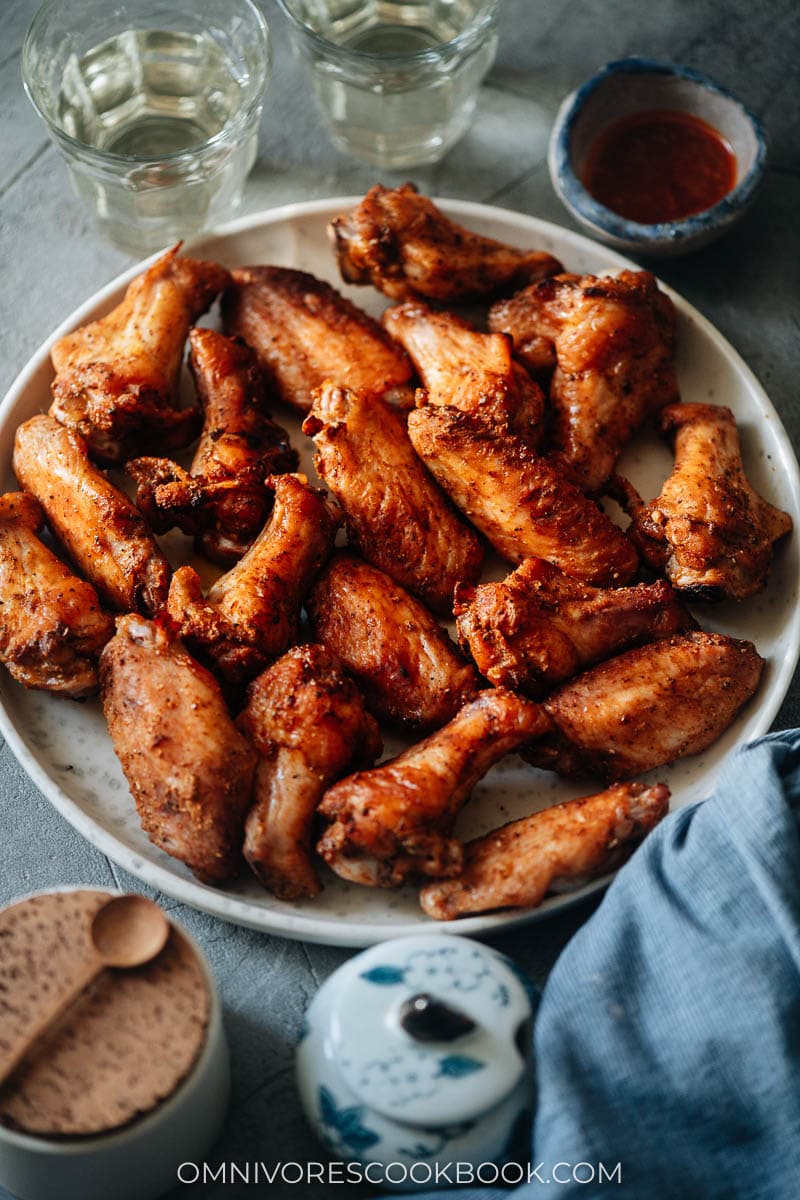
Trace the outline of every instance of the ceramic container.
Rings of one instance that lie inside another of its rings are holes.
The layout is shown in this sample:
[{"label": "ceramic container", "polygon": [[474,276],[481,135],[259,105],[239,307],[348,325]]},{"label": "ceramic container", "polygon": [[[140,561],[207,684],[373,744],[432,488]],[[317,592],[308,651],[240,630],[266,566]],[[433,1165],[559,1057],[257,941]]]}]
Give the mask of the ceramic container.
[{"label": "ceramic container", "polygon": [[181,928],[180,933],[195,955],[204,975],[210,1001],[206,1031],[202,1049],[189,1074],[172,1093],[149,1114],[120,1129],[96,1136],[57,1138],[26,1134],[0,1125],[0,1184],[20,1200],[133,1200],[152,1200],[177,1186],[179,1165],[186,1162],[202,1162],[218,1136],[227,1108],[229,1089],[229,1060],[216,985],[205,958],[196,943]]},{"label": "ceramic container", "polygon": [[[700,72],[687,67],[636,57],[610,63],[564,100],[554,124],[549,147],[549,169],[554,188],[569,211],[596,238],[625,252],[652,257],[676,256],[699,248],[727,232],[744,214],[752,202],[766,166],[766,138],[758,120],[735,95]],[[730,145],[737,159],[737,177],[734,189],[718,203],[704,211],[676,221],[644,225],[618,215],[595,200],[580,180],[592,142],[609,124],[637,112],[665,109],[690,113],[717,129]]]},{"label": "ceramic container", "polygon": [[319,1138],[336,1160],[361,1163],[369,1183],[408,1189],[435,1184],[435,1169],[450,1168],[440,1183],[453,1182],[455,1164],[501,1164],[508,1160],[529,1115],[532,1093],[529,1047],[535,992],[510,961],[492,949],[465,938],[444,934],[388,940],[354,957],[327,980],[310,1005],[296,1059],[298,1085],[304,1109]]}]

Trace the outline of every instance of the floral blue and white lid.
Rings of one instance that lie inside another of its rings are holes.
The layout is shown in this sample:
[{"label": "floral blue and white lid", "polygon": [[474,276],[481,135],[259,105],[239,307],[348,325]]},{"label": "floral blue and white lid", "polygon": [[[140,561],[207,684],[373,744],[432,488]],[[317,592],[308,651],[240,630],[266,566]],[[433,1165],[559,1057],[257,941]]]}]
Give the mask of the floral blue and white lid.
[{"label": "floral blue and white lid", "polygon": [[531,1007],[528,992],[510,963],[488,947],[450,934],[390,940],[371,949],[350,962],[330,1016],[326,1051],[362,1104],[390,1119],[429,1128],[476,1118],[502,1102],[518,1084],[526,1069],[525,1046]]}]

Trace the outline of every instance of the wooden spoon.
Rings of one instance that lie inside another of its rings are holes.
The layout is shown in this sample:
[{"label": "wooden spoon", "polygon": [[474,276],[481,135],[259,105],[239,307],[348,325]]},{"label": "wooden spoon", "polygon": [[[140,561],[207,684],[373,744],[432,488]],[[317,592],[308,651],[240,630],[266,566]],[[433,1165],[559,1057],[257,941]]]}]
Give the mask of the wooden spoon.
[{"label": "wooden spoon", "polygon": [[0,1039],[0,1088],[17,1068],[33,1046],[50,1027],[55,1024],[105,968],[128,969],[144,965],[156,957],[164,947],[169,935],[169,923],[164,913],[153,901],[135,893],[111,898],[97,910],[91,922],[89,937],[91,956],[78,964],[72,977],[66,980],[63,992],[54,998],[36,1022],[21,1038],[7,1046]]}]

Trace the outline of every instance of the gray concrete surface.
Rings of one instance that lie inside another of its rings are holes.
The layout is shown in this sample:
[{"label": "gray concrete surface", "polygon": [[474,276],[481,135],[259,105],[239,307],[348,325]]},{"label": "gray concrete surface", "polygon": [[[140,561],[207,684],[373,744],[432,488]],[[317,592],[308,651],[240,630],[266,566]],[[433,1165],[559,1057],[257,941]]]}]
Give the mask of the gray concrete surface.
[{"label": "gray concrete surface", "polygon": [[[489,202],[571,225],[549,184],[544,157],[549,128],[561,97],[604,61],[634,52],[660,56],[699,67],[737,91],[765,121],[771,140],[770,165],[765,186],[749,216],[726,240],[692,257],[659,268],[664,278],[704,312],[740,351],[767,388],[795,442],[800,432],[797,355],[800,309],[800,126],[797,113],[800,12],[794,0],[663,0],[657,5],[631,0],[504,0],[498,61],[484,86],[472,130],[440,165],[412,173],[421,186],[432,193]],[[86,211],[69,190],[63,166],[22,91],[18,52],[37,0],[4,0],[0,5],[0,264],[0,395],[54,325],[129,262],[98,238]],[[213,1159],[269,1162],[314,1158],[319,1153],[302,1119],[293,1087],[292,1048],[303,1007],[319,983],[347,956],[344,951],[287,942],[231,927],[167,899],[165,906],[202,942],[220,982],[233,1058],[234,1090],[230,1116]],[[275,36],[275,70],[262,124],[259,159],[245,192],[245,213],[291,201],[361,191],[375,180],[375,172],[339,154],[326,138],[301,71],[290,54],[283,21],[272,0],[263,0]],[[139,884],[86,844],[47,804],[4,747],[0,753],[0,903],[37,888],[80,883],[140,888]],[[540,985],[569,936],[594,909],[588,903],[557,919],[497,940],[499,946],[517,959]],[[257,1188],[217,1185],[178,1187],[173,1196],[205,1196],[212,1200],[257,1193]],[[777,728],[798,724],[800,695],[796,682],[777,718]],[[270,1187],[276,1198],[299,1194],[314,1200],[337,1189]],[[383,172],[384,183],[400,179]]]}]

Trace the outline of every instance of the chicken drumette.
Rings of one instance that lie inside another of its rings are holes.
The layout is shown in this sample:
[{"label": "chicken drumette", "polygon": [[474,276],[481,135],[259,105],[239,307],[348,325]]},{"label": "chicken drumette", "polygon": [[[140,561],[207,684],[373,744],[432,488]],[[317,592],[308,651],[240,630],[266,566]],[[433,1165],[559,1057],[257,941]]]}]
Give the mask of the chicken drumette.
[{"label": "chicken drumette", "polygon": [[222,311],[226,333],[242,336],[271,375],[282,400],[303,413],[311,408],[314,390],[328,380],[390,400],[407,409],[413,402],[411,365],[403,349],[392,341],[382,327],[328,284],[305,272],[272,266],[255,266],[233,270],[233,283],[223,298]]},{"label": "chicken drumette", "polygon": [[478,687],[474,669],[463,660],[449,637],[424,606],[383,572],[351,556],[337,555],[321,575],[305,603],[316,639],[337,655],[362,688],[368,708],[379,717],[424,728],[436,728],[451,719]]},{"label": "chicken drumette", "polygon": [[314,437],[317,449],[315,467],[345,511],[348,540],[362,556],[423,600],[436,612],[451,613],[454,585],[461,580],[476,580],[482,564],[482,550],[477,536],[461,521],[413,451],[402,416],[374,397],[327,384],[316,395],[313,409],[302,430]]},{"label": "chicken drumette", "polygon": [[169,592],[168,611],[190,649],[210,665],[231,685],[250,680],[298,639],[301,604],[314,578],[330,554],[341,518],[338,508],[327,500],[325,492],[309,487],[304,476],[287,474],[267,481],[276,493],[271,517],[244,557],[203,595],[200,579],[192,567],[184,566],[175,573]]},{"label": "chicken drumette", "polygon": [[144,831],[157,846],[184,862],[202,882],[221,883],[235,876],[241,867],[245,817],[251,801],[256,754],[229,717],[219,686],[211,674],[193,659],[163,619],[151,622],[130,614],[117,620],[117,632],[101,655],[100,672],[103,706],[112,741],[134,798]]},{"label": "chicken drumette", "polygon": [[334,219],[330,227],[342,276],[348,283],[371,284],[394,300],[422,297],[445,302],[498,295],[560,271],[561,264],[548,253],[522,250],[474,233],[446,218],[428,197],[421,195],[411,183],[391,189],[375,185],[355,209]]},{"label": "chicken drumette", "polygon": [[502,582],[477,585],[461,584],[456,588],[454,609],[461,645],[471,653],[480,671],[492,684],[510,687],[536,698],[551,687],[572,677],[585,667],[641,642],[652,641],[689,627],[693,623],[666,582],[612,589],[595,588],[571,578],[541,559],[530,558]]},{"label": "chicken drumette", "polygon": [[271,420],[266,406],[268,386],[251,350],[239,339],[229,339],[211,329],[193,328],[190,332],[190,365],[203,411],[203,431],[188,472],[169,459],[146,457],[127,462],[126,470],[138,484],[137,505],[159,534],[175,526],[195,536],[198,550],[213,561],[227,567],[240,559],[265,523],[272,501],[272,492],[266,487],[266,477],[295,470],[299,461],[285,430]]},{"label": "chicken drumette", "polygon": [[447,405],[478,416],[495,429],[519,434],[536,449],[543,429],[544,399],[541,390],[524,369],[512,360],[510,339],[507,335],[482,333],[460,317],[447,312],[437,312],[418,302],[391,307],[383,316],[384,325],[395,339],[405,347],[424,386],[428,402],[434,405]]},{"label": "chicken drumette", "polygon": [[549,461],[536,455],[522,438],[498,434],[474,416],[452,408],[427,405],[409,414],[408,433],[415,450],[446,492],[503,557],[518,564],[528,557],[541,557],[575,578],[602,586],[618,586],[629,581],[637,569],[638,557],[633,546],[609,518]]},{"label": "chicken drumette", "polygon": [[743,599],[763,589],[772,559],[773,543],[792,530],[792,519],[757,494],[744,474],[738,433],[733,414],[725,407],[701,404],[679,404],[666,409],[659,415],[662,432],[675,435],[675,466],[659,497],[645,504],[627,481],[617,478],[610,489],[634,518],[628,532],[649,565],[666,573],[673,586],[681,592],[702,599]]},{"label": "chicken drumette", "polygon": [[706,749],[723,734],[758,686],[765,663],[751,643],[716,634],[694,631],[674,636],[629,651],[585,672],[556,691],[543,705],[554,725],[553,732],[525,752],[533,765],[549,767],[564,775],[598,774],[609,780],[630,778]]},{"label": "chicken drumette", "polygon": [[283,901],[315,895],[322,889],[311,861],[312,826],[316,807],[324,791],[344,774],[354,760],[369,765],[383,748],[376,721],[366,711],[357,687],[345,674],[337,659],[320,645],[305,645],[292,648],[249,686],[247,705],[239,719],[240,728],[247,734],[260,755],[255,775],[254,804],[246,820],[244,856],[263,884]]},{"label": "chicken drumette", "polygon": [[464,868],[457,878],[431,882],[420,893],[421,908],[430,916],[444,921],[489,910],[538,906],[549,892],[570,891],[619,866],[668,811],[670,791],[663,783],[648,787],[640,783],[621,783],[597,794],[561,803],[511,823],[464,845]]},{"label": "chicken drumette", "polygon": [[98,688],[97,661],[102,648],[114,633],[113,619],[101,610],[96,592],[91,585],[76,577],[37,536],[44,522],[41,506],[33,496],[21,491],[0,496],[0,659],[19,683],[74,698],[86,697]]},{"label": "chicken drumette", "polygon": [[562,275],[534,285],[508,301],[495,304],[490,315],[490,329],[512,335],[516,355],[536,372],[554,358],[555,370],[550,385],[551,451],[580,487],[593,495],[600,491],[611,474],[622,447],[650,414],[679,398],[674,363],[674,315],[672,303],[648,272],[623,271],[616,277]]},{"label": "chicken drumette", "polygon": [[489,689],[465,705],[449,724],[392,760],[369,771],[355,773],[327,791],[317,811],[331,823],[318,844],[318,851],[340,877],[369,886],[397,886],[413,875],[452,876],[459,874],[463,860],[463,844],[451,835],[452,824],[475,784],[496,762],[545,729],[549,723],[539,706],[502,689]]},{"label": "chicken drumette", "polygon": [[109,605],[121,611],[139,610],[152,615],[165,605],[171,570],[140,513],[89,459],[83,438],[48,415],[37,415],[17,429],[13,457],[14,471],[23,488],[34,495],[41,505],[51,529],[75,563]]},{"label": "chicken drumette", "polygon": [[218,264],[178,257],[176,246],[130,284],[123,300],[110,314],[61,338],[52,349],[54,372],[52,415],[85,438],[91,454],[104,461],[117,463],[150,445],[175,449],[189,443],[196,434],[200,423],[198,410],[176,408],[177,389],[185,339],[190,327],[229,282],[229,273]]}]

